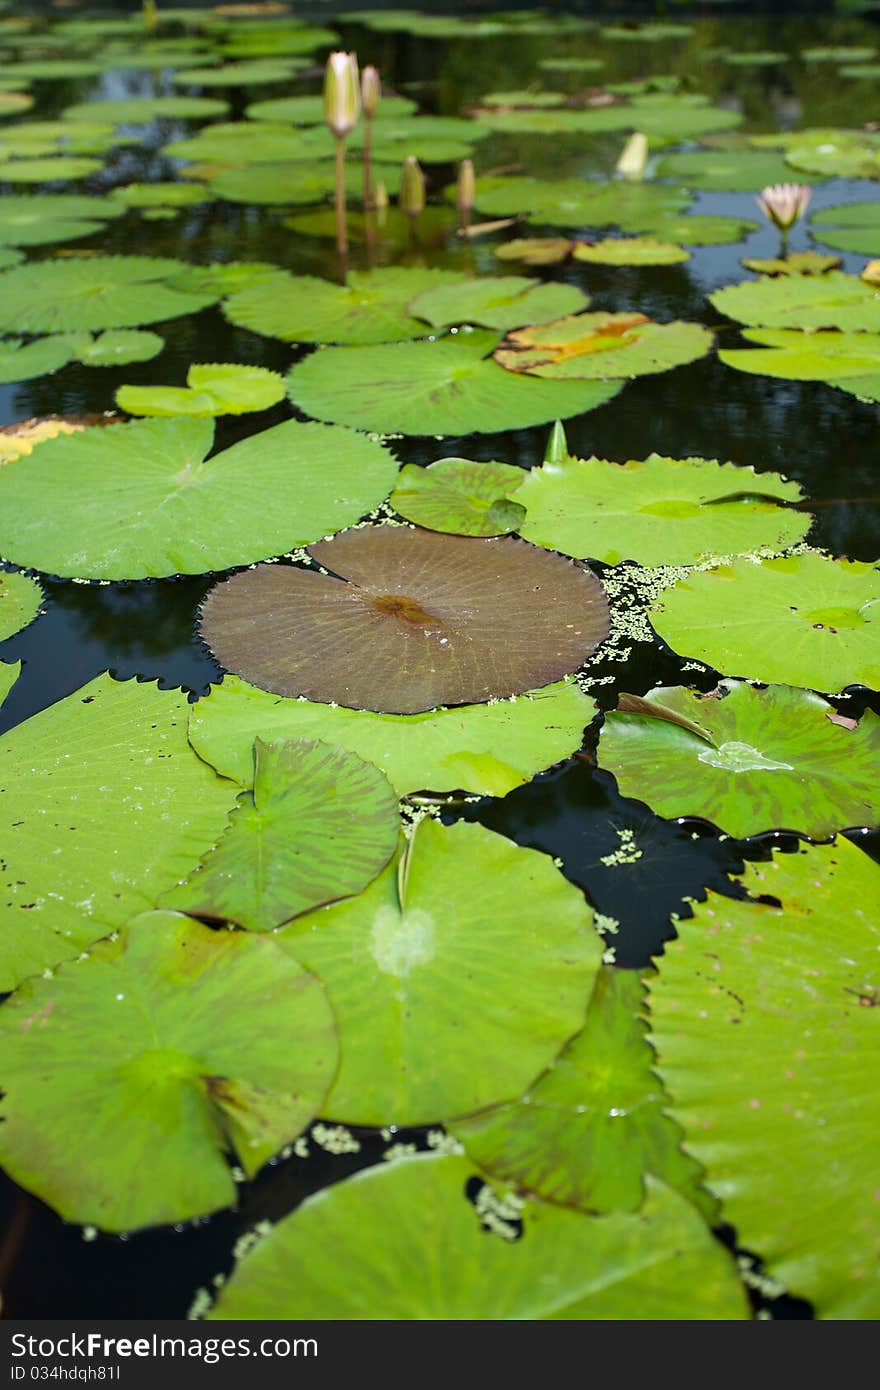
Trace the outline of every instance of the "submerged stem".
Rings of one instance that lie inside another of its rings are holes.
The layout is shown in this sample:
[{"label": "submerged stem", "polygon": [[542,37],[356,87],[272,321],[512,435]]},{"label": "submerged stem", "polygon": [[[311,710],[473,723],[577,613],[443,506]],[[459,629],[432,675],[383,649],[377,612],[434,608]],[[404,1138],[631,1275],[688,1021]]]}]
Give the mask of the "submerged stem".
[{"label": "submerged stem", "polygon": [[335,162],[335,200],[336,222],[336,238],[337,250],[340,258],[344,258],[347,253],[346,200],[344,165],[345,143],[345,136],[336,135]]}]

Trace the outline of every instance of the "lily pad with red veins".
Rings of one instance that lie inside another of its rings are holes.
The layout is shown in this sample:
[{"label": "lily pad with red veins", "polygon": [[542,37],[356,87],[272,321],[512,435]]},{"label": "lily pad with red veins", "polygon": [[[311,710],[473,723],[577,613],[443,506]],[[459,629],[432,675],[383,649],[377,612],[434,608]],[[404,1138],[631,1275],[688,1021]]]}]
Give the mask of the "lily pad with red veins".
[{"label": "lily pad with red veins", "polygon": [[325,573],[272,564],[245,571],[211,590],[201,610],[201,633],[217,660],[229,670],[274,693],[381,712],[414,713],[443,705],[479,702],[532,690],[558,680],[578,668],[608,633],[608,605],[601,584],[584,568],[513,537],[482,539],[449,536],[395,526],[356,528],[309,547],[309,553]]}]

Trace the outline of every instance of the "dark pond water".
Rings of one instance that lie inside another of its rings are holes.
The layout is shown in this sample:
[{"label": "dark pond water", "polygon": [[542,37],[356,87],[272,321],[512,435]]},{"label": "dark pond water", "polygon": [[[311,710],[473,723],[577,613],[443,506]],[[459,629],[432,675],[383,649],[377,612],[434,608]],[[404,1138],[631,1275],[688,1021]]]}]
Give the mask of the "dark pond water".
[{"label": "dark pond water", "polygon": [[[713,356],[688,367],[637,381],[604,407],[565,423],[571,453],[621,460],[658,454],[715,457],[784,473],[802,483],[816,519],[809,541],[835,554],[872,561],[880,552],[875,408],[837,391],[730,371]],[[8,1230],[0,1254],[0,1283],[9,1317],[183,1317],[195,1290],[230,1265],[233,1242],[257,1220],[284,1215],[307,1193],[379,1157],[389,1138],[364,1133],[358,1154],[332,1155],[314,1147],[311,1158],[277,1162],[243,1190],[240,1207],[185,1229],[89,1239],[7,1182],[1,1190]],[[599,910],[620,920],[616,959],[623,965],[645,965],[671,933],[670,915],[707,888],[733,892],[728,876],[745,858],[767,856],[767,842],[734,843],[705,824],[662,821],[642,804],[618,797],[611,777],[591,767],[589,730],[584,753],[507,797],[449,810],[560,857],[565,874],[588,891]],[[101,586],[45,579],[46,612],[32,627],[0,647],[3,661],[23,660],[23,674],[0,715],[2,731],[108,670],[202,693],[220,672],[194,632],[195,612],[213,576]],[[605,82],[678,70],[722,104],[743,110],[753,131],[792,125],[855,125],[880,114],[870,82],[829,83],[826,69],[794,60],[782,66],[718,69],[700,56],[716,46],[783,49],[793,55],[810,45],[880,40],[880,28],[860,19],[699,18],[689,41],[638,47],[581,37],[578,50],[601,53]],[[293,360],[289,347],[235,328],[214,309],[157,328],[168,344],[156,361],[107,371],[72,366],[36,382],[0,387],[0,425],[30,416],[104,411],[120,384],[180,381],[192,361],[253,362],[284,372]],[[488,91],[526,86],[553,40],[434,41],[343,24],[343,44],[380,67],[385,85],[416,96],[428,111],[453,114]],[[146,252],[198,261],[257,259],[332,278],[337,271],[329,243],[287,230],[278,211],[219,202],[183,212],[176,221],[147,223],[131,212],[86,244],[107,252]],[[669,268],[588,270],[594,309],[635,306],[652,317],[703,322],[719,331],[719,342],[737,344],[738,330],[708,305],[707,293],[742,276],[739,257],[776,255],[778,234],[764,226],[740,245],[697,248],[688,264]],[[548,426],[498,435],[394,442],[400,461],[424,464],[451,454],[533,466],[542,459]],[[72,102],[102,96],[172,94],[169,72],[113,70],[100,79],[37,84],[34,118],[53,117]],[[184,122],[159,122],[140,130],[142,144],[112,152],[102,173],[82,183],[80,191],[100,191],[118,183],[172,177],[177,165],[161,152],[164,144],[189,130]],[[599,704],[611,705],[619,688],[637,692],[682,680],[680,661],[659,644],[637,647],[627,665],[599,668],[617,681],[597,688]],[[609,138],[553,145],[554,176],[611,169],[621,141]],[[546,146],[534,138],[495,137],[480,152],[481,168],[517,164],[545,173]],[[462,245],[449,243],[403,254],[402,260],[497,270],[491,241]],[[814,208],[874,196],[867,183],[832,180],[815,188]],[[751,194],[703,194],[694,210],[753,216]],[[620,828],[632,828],[643,852],[637,866],[610,868],[600,862],[619,842]],[[280,95],[276,86],[231,90],[233,120],[252,100]],[[255,428],[248,417],[218,422],[217,443],[224,446]],[[261,429],[291,416],[286,403],[259,416]],[[548,276],[585,284],[584,267],[545,272]],[[321,90],[318,69],[296,81],[298,93]],[[454,175],[452,167],[431,168],[434,192]],[[776,1310],[783,1316],[808,1316],[806,1307],[789,1300]],[[841,706],[858,713],[867,696],[856,690]],[[793,232],[792,250],[812,244],[802,226]],[[858,835],[859,844],[877,854],[877,837]],[[864,258],[843,256],[845,268],[861,267]],[[355,245],[351,265],[366,263]],[[332,22],[324,5],[318,22]]]}]

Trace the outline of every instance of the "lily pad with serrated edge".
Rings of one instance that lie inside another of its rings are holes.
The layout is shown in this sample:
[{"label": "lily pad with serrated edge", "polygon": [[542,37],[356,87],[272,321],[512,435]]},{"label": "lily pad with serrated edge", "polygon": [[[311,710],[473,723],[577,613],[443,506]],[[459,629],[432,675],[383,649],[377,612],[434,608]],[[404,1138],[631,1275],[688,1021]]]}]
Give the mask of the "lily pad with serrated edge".
[{"label": "lily pad with serrated edge", "polygon": [[109,196],[119,201],[129,208],[183,207],[200,204],[211,201],[213,194],[202,182],[174,182],[134,183],[114,187]]},{"label": "lily pad with serrated edge", "polygon": [[187,695],[134,681],[117,682],[105,674],[9,731],[0,740],[0,821],[3,843],[0,902],[3,948],[0,958],[0,988],[8,990],[27,977],[70,959],[137,913],[155,906],[158,896],[182,878],[221,834],[239,787],[222,778],[195,756],[186,738]]},{"label": "lily pad with serrated edge", "polygon": [[37,378],[57,371],[69,363],[75,355],[72,342],[67,336],[56,335],[26,343],[17,338],[0,340],[0,384]]},{"label": "lily pad with serrated edge", "polygon": [[519,487],[526,475],[521,468],[497,462],[480,462],[459,458],[440,459],[426,468],[416,465],[404,465],[389,501],[400,515],[420,526],[431,530],[469,536],[494,536],[518,530],[525,515],[525,509],[508,495]]},{"label": "lily pad with serrated edge", "polygon": [[64,109],[62,114],[65,121],[76,122],[82,121],[111,123],[119,125],[148,124],[155,120],[199,120],[226,115],[229,103],[215,98],[174,96],[154,97],[138,97],[92,101],[72,105]]},{"label": "lily pad with serrated edge", "polygon": [[743,266],[757,274],[776,276],[821,275],[831,270],[840,268],[841,258],[831,255],[824,255],[810,251],[793,253],[785,257],[767,258],[743,258],[741,262]]},{"label": "lily pad with serrated edge", "polygon": [[382,712],[410,714],[449,704],[467,704],[537,689],[576,670],[608,633],[608,607],[602,586],[588,571],[512,537],[477,539],[386,525],[352,529],[308,548],[322,572],[266,564],[236,575],[208,592],[200,614],[200,633],[220,665],[273,693]]},{"label": "lily pad with serrated edge", "polygon": [[[820,839],[851,826],[874,825],[880,818],[880,720],[868,709],[854,730],[832,722],[833,708],[812,692],[778,684],[759,690],[742,681],[723,681],[717,695],[703,696],[680,687],[652,689],[636,709],[609,711],[599,740],[598,763],[615,776],[622,796],[639,798],[664,817],[701,816],[737,839],[771,830],[792,830]],[[703,735],[672,721],[668,712],[698,722]]]},{"label": "lily pad with serrated edge", "polygon": [[739,242],[758,229],[758,223],[747,218],[698,213],[659,217],[653,220],[648,230],[655,236],[674,243],[682,243],[686,246],[719,245]]},{"label": "lily pad with serrated edge", "polygon": [[63,194],[35,194],[31,195],[8,195],[0,197],[0,243],[4,246],[33,246],[73,240],[93,234],[102,229],[107,221],[120,215],[123,209],[105,198],[87,195]]},{"label": "lily pad with serrated edge", "polygon": [[740,554],[764,546],[781,550],[804,538],[812,521],[809,514],[782,509],[780,502],[798,502],[802,496],[800,486],[775,473],[757,473],[751,468],[705,459],[676,460],[653,454],[646,459],[619,464],[605,460],[562,457],[527,472],[516,497],[526,509],[526,517],[519,529],[526,540],[581,558],[591,557],[612,565],[629,558],[644,565],[691,564],[708,555]]},{"label": "lily pad with serrated edge", "polygon": [[124,385],[116,390],[116,403],[129,414],[141,416],[175,416],[180,415],[211,416],[229,414],[240,414],[267,409],[282,400],[285,394],[284,382],[280,375],[265,368],[241,364],[193,364],[187,372],[188,388],[143,387]]},{"label": "lily pad with serrated edge", "polygon": [[669,178],[686,187],[703,191],[757,192],[766,186],[791,181],[791,171],[781,154],[756,150],[703,150],[667,153],[658,162],[654,171],[657,178]]},{"label": "lily pad with serrated edge", "polygon": [[33,579],[23,574],[12,572],[0,572],[0,642],[4,641],[29,625],[39,614],[43,598],[43,592],[39,584]]},{"label": "lily pad with serrated edge", "polygon": [[655,1319],[748,1319],[748,1306],[736,1266],[688,1202],[652,1179],[642,1212],[591,1216],[536,1201],[507,1203],[484,1184],[466,1157],[422,1154],[371,1167],[310,1197],[247,1252],[223,1286],[207,1319],[426,1320],[625,1320],[633,1316]]},{"label": "lily pad with serrated edge", "polygon": [[111,367],[151,360],[161,352],[165,345],[163,338],[154,332],[122,329],[111,329],[94,336],[88,335],[81,338],[74,334],[70,340],[76,344],[76,358],[86,366]]},{"label": "lily pad with serrated edge", "polygon": [[417,826],[401,853],[361,895],[296,919],[275,938],[325,984],[340,1030],[341,1064],[324,1109],[328,1118],[346,1123],[410,1125],[450,1119],[517,1096],[583,1023],[588,995],[600,963],[602,946],[583,896],[560,875],[549,858],[477,826],[460,823],[447,828],[428,818]]},{"label": "lily pad with serrated edge", "polygon": [[821,329],[837,329],[847,332],[880,333],[880,298],[875,289],[856,276],[838,270],[821,276],[764,277],[725,287],[708,297],[718,311],[744,324],[769,328],[814,330]]},{"label": "lily pad with serrated edge", "polygon": [[312,909],[361,892],[385,866],[396,850],[400,831],[397,796],[383,773],[351,752],[324,742],[300,739],[278,742],[255,741],[254,790],[241,793],[225,833],[187,881],[164,895],[161,905],[201,916],[236,923],[252,931],[269,931]]},{"label": "lily pad with serrated edge", "polygon": [[18,678],[22,667],[21,661],[13,663],[0,662],[0,708],[2,706]]},{"label": "lily pad with serrated edge", "polygon": [[188,292],[206,293],[218,298],[226,297],[276,275],[280,268],[271,263],[252,261],[213,262],[207,265],[181,265],[179,271],[169,278],[168,282],[172,289]]},{"label": "lily pad with serrated edge", "polygon": [[815,551],[756,563],[746,559],[691,574],[657,598],[648,614],[657,633],[675,650],[726,673],[768,683],[795,684],[831,694],[854,682],[880,689],[880,565],[826,557]]},{"label": "lily pad with serrated edge", "polygon": [[287,375],[288,396],[306,413],[321,418],[337,420],[362,429],[418,435],[458,435],[524,428],[559,418],[569,418],[602,405],[622,389],[619,382],[547,381],[507,372],[488,356],[499,342],[497,333],[476,330],[436,341],[376,346],[326,348],[297,364]]},{"label": "lily pad with serrated edge", "polygon": [[876,1275],[876,1251],[880,1230],[876,1175],[880,1152],[873,1116],[873,1083],[880,1060],[876,904],[880,890],[880,868],[842,837],[834,845],[812,847],[747,866],[743,885],[763,901],[737,901],[712,894],[678,925],[679,939],[668,944],[650,988],[651,1039],[674,1116],[685,1130],[687,1147],[705,1167],[707,1185],[722,1201],[722,1216],[735,1226],[740,1243],[761,1258],[767,1274],[796,1296],[810,1300],[819,1319],[872,1319],[880,1312]]},{"label": "lily pad with serrated edge", "polygon": [[476,186],[476,204],[480,211],[489,216],[526,215],[532,220],[552,225],[576,227],[616,225],[628,231],[651,231],[656,218],[681,213],[690,200],[684,191],[664,185],[609,183],[597,183],[581,180],[546,180],[528,177],[497,176],[478,178]]},{"label": "lily pad with serrated edge", "polygon": [[0,428],[0,466],[14,459],[29,454],[38,443],[58,435],[77,432],[92,424],[114,423],[111,417],[97,416],[46,416],[27,419]]},{"label": "lily pad with serrated edge", "polygon": [[622,237],[605,239],[594,243],[575,243],[572,253],[575,260],[591,263],[616,266],[647,266],[676,264],[690,259],[690,253],[681,246],[648,238]]},{"label": "lily pad with serrated edge", "polygon": [[517,276],[488,276],[452,283],[447,283],[420,293],[408,303],[409,313],[439,328],[468,323],[504,331],[528,323],[542,323],[576,312],[589,304],[589,297],[575,286],[554,282],[544,283],[532,278]]},{"label": "lily pad with serrated edge", "polygon": [[54,977],[27,982],[0,1010],[5,1062],[0,1160],[10,1175],[69,1220],[115,1231],[188,1220],[235,1203],[237,1187],[226,1156],[234,1156],[250,1177],[283,1145],[293,1141],[319,1111],[337,1062],[336,1030],[324,989],[270,938],[217,932],[174,912],[148,912],[128,923],[117,940],[98,943],[85,960],[65,964]]},{"label": "lily pad with serrated edge", "polygon": [[813,179],[817,178],[880,179],[880,151],[874,142],[856,138],[838,142],[812,143],[802,146],[789,147],[786,151],[785,160],[791,168],[811,175]]},{"label": "lily pad with serrated edge", "polygon": [[[289,421],[248,437],[209,459],[214,429],[212,420],[178,419],[133,421],[109,431],[97,429],[45,441],[30,456],[0,468],[0,541],[0,552],[16,563],[71,577],[118,579],[201,573],[229,568],[284,553],[361,518],[387,496],[397,472],[396,460],[382,445],[347,430]],[[265,506],[254,506],[254,497],[268,499]]]},{"label": "lily pad with serrated edge", "polygon": [[196,752],[219,773],[247,787],[254,785],[254,736],[266,739],[318,738],[352,751],[384,771],[400,796],[417,791],[440,793],[462,789],[482,795],[502,796],[546,767],[568,756],[580,746],[585,725],[594,717],[596,706],[574,682],[560,682],[508,700],[434,710],[414,715],[389,715],[294,699],[280,698],[229,675],[190,709],[189,739]]},{"label": "lily pad with serrated edge", "polygon": [[858,254],[873,255],[880,249],[880,202],[862,202],[829,207],[816,212],[810,220],[810,230],[820,241],[837,249]]},{"label": "lily pad with serrated edge", "polygon": [[186,268],[185,264],[171,259],[134,256],[78,256],[62,260],[23,264],[0,274],[0,330],[45,333],[131,327],[174,318],[200,310],[217,298],[214,293],[171,289],[168,279]]},{"label": "lily pad with serrated edge", "polygon": [[495,255],[502,260],[520,260],[527,264],[538,265],[559,263],[567,259],[572,252],[575,243],[566,237],[553,237],[539,238],[529,237],[527,238],[515,238],[494,248]]},{"label": "lily pad with serrated edge", "polygon": [[643,981],[638,972],[602,967],[596,977],[584,1026],[548,1068],[518,1100],[454,1122],[451,1130],[470,1156],[491,1179],[513,1184],[518,1191],[560,1205],[591,1212],[636,1211],[643,1203],[647,1175],[669,1184],[695,1205],[709,1221],[717,1216],[717,1202],[700,1187],[700,1167],[681,1149],[682,1130],[665,1114],[669,1099],[652,1068],[653,1055],[645,1037]]},{"label": "lily pad with serrated edge", "polygon": [[657,373],[692,362],[706,355],[714,343],[714,335],[702,325],[678,321],[667,324],[652,323],[640,314],[585,313],[563,317],[553,322],[513,331],[492,356],[506,370],[556,380],[596,380],[631,379],[639,375]]},{"label": "lily pad with serrated edge", "polygon": [[290,342],[372,344],[426,336],[431,329],[409,309],[410,302],[425,291],[467,282],[459,272],[403,267],[389,267],[369,271],[351,272],[345,287],[311,276],[295,276],[283,271],[233,295],[223,303],[223,314],[235,325]]}]

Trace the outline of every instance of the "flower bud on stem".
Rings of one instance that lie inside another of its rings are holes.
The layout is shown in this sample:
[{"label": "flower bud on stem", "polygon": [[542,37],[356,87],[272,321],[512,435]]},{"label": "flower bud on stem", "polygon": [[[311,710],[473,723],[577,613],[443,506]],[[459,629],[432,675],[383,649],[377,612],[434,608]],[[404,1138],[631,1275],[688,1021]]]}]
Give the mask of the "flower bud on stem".
[{"label": "flower bud on stem", "polygon": [[472,212],[475,200],[475,179],[473,162],[469,158],[462,161],[459,166],[456,190],[456,204],[459,217],[459,229],[466,229],[470,224]]},{"label": "flower bud on stem", "polygon": [[401,180],[399,200],[400,209],[409,217],[412,239],[416,241],[418,219],[425,206],[425,181],[423,172],[416,156],[408,155],[404,161]]},{"label": "flower bud on stem", "polygon": [[356,124],[360,110],[360,89],[357,60],[355,53],[333,52],[328,58],[325,70],[324,94],[325,120],[336,138],[335,179],[336,240],[340,259],[347,255],[346,196],[344,174],[345,139]]},{"label": "flower bud on stem", "polygon": [[363,199],[365,209],[369,209],[373,201],[372,184],[372,150],[373,120],[377,110],[381,96],[381,84],[379,72],[374,66],[368,65],[363,71],[361,78],[361,102],[365,123],[365,131],[363,149]]}]

